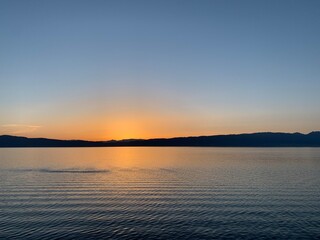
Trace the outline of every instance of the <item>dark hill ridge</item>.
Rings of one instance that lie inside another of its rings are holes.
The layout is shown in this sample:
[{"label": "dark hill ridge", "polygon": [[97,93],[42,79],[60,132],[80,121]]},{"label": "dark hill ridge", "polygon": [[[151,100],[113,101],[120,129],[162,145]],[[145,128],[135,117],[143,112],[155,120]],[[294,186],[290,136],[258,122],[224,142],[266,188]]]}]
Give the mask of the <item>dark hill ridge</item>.
[{"label": "dark hill ridge", "polygon": [[0,147],[102,147],[125,146],[185,146],[208,147],[320,147],[320,131],[315,131],[308,134],[294,133],[274,133],[270,132],[242,134],[222,135],[191,137],[162,138],[150,139],[131,139],[115,141],[116,140],[106,141],[95,141],[73,140],[63,140],[40,138],[30,138],[5,135],[0,136]]}]

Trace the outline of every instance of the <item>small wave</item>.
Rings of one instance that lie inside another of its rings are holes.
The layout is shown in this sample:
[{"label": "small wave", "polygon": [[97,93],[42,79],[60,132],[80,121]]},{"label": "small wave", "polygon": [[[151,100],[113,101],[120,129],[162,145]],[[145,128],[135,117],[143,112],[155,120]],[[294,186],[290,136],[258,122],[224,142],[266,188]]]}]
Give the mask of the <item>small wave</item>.
[{"label": "small wave", "polygon": [[168,172],[176,172],[176,170],[175,169],[167,168],[161,168],[158,170]]},{"label": "small wave", "polygon": [[131,168],[114,168],[118,171],[123,172],[148,172],[152,173],[153,172],[176,172],[176,169],[166,168],[141,168],[133,167]]},{"label": "small wave", "polygon": [[109,170],[101,169],[102,170],[92,169],[42,169],[39,171],[43,172],[56,173],[104,173],[109,172]]},{"label": "small wave", "polygon": [[59,169],[47,168],[44,168],[40,169],[15,169],[15,171],[30,172],[35,172],[52,173],[107,173],[111,171],[107,169],[87,169],[75,168]]}]

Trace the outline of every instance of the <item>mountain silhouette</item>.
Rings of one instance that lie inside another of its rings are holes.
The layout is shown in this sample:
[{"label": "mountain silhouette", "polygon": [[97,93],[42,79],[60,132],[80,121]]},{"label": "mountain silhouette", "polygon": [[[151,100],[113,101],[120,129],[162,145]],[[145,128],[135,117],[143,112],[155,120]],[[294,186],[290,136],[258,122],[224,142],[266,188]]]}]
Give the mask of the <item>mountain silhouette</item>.
[{"label": "mountain silhouette", "polygon": [[133,139],[102,141],[69,140],[64,140],[41,138],[31,138],[15,136],[5,135],[0,136],[0,147],[109,147],[132,146],[183,146],[206,147],[320,147],[320,131],[315,131],[308,134],[294,133],[280,133],[266,132],[241,134],[221,135],[190,137],[161,138],[147,139]]}]

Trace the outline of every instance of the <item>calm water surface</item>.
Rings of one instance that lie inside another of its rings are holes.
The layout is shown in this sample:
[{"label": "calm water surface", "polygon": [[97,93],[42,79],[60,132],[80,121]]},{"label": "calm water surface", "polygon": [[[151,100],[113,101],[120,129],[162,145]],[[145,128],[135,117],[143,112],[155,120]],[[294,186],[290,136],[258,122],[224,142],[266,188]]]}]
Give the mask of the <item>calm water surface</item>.
[{"label": "calm water surface", "polygon": [[320,239],[320,148],[314,148],[136,148],[125,147],[119,148],[40,148],[0,149],[0,239],[235,239]]}]

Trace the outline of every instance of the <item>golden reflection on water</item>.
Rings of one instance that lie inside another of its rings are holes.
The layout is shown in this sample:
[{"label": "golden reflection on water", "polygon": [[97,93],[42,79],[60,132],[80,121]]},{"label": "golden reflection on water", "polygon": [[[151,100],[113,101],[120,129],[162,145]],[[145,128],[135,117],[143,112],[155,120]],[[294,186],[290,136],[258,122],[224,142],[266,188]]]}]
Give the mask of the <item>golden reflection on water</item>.
[{"label": "golden reflection on water", "polygon": [[0,168],[39,168],[43,167],[60,168],[93,168],[98,169],[121,168],[169,168],[195,166],[200,166],[209,160],[211,164],[220,160],[214,156],[219,156],[219,149],[202,148],[148,147],[114,147],[112,148],[14,148],[0,149]]},{"label": "golden reflection on water", "polygon": [[300,162],[302,155],[310,154],[310,152],[320,152],[320,149],[294,149],[280,148],[276,149],[266,148],[215,148],[169,147],[113,147],[109,148],[4,148],[0,149],[0,169],[21,168],[70,168],[103,169],[118,168],[131,169],[136,168],[140,169],[167,168],[208,168],[229,167],[254,166],[257,162],[267,164],[283,164],[289,160],[291,164]]}]

